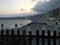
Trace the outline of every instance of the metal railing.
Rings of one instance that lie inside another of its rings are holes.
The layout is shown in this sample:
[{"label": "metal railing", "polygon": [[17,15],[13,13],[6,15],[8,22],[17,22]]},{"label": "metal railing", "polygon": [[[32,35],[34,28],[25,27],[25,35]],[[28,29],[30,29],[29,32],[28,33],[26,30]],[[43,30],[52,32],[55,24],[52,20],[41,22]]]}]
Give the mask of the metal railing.
[{"label": "metal railing", "polygon": [[[28,35],[26,34],[26,30],[23,30],[21,35],[21,31],[17,29],[17,24],[15,24],[15,29],[12,29],[12,30],[6,30],[5,34],[4,34],[3,26],[5,26],[3,24],[1,25],[2,27],[1,31],[0,31],[0,45],[31,45],[35,43],[35,45],[46,45],[45,42],[47,43],[47,45],[51,45],[51,38],[53,42],[52,42],[53,44],[52,45],[60,45],[60,31],[56,31],[56,30],[53,31],[53,34],[51,35],[51,31],[49,30],[47,31],[47,35],[45,35],[45,32],[46,30],[43,30],[41,31],[42,32],[42,34],[40,34],[39,30],[36,30],[36,34],[34,35],[32,34],[32,31],[30,31],[28,32]],[[15,34],[15,29],[16,29],[16,34]],[[34,43],[33,43],[33,40],[35,40]],[[30,24],[27,25],[30,26]],[[11,31],[11,34],[9,33]],[[57,43],[57,40],[58,40],[58,43]],[[44,23],[45,26],[46,24]],[[42,40],[40,41],[40,39]],[[44,27],[46,27],[44,26]],[[57,33],[57,32],[59,32]],[[57,35],[57,34],[59,34]],[[47,39],[45,40],[45,39]],[[46,41],[46,40],[48,40]],[[42,43],[40,44],[40,43]],[[57,23],[56,23],[57,24]]]},{"label": "metal railing", "polygon": [[[60,45],[60,31],[58,32],[58,35],[56,35],[57,34],[56,31],[53,31],[53,35],[51,35],[51,31],[47,31],[47,35],[45,35],[45,31],[44,30],[40,32],[42,32],[42,34],[39,34],[39,31],[37,29],[36,34],[34,35],[32,34],[32,31],[29,31],[29,35],[26,35],[26,30],[23,30],[22,34],[20,34],[20,30],[17,30],[17,34],[14,33],[14,30],[11,30],[11,34],[9,34],[9,32],[10,30],[6,30],[6,34],[4,34],[4,30],[1,30],[1,34],[0,34],[0,45],[32,45],[32,40],[34,39],[35,40],[35,45],[40,45],[39,43],[43,43],[41,45],[45,45],[45,38],[47,40],[47,45],[51,45],[51,38],[53,40],[53,44],[52,45],[57,45],[56,43],[57,43],[57,39],[58,39],[59,44],[58,45]],[[39,40],[41,39],[41,42]],[[34,38],[35,38],[35,39]]]}]

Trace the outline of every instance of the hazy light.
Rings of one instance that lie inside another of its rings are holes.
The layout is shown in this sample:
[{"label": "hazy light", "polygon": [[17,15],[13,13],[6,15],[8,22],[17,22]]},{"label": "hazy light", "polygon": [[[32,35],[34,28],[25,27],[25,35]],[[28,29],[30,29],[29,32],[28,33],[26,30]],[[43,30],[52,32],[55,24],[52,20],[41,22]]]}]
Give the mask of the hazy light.
[{"label": "hazy light", "polygon": [[[4,1],[0,1],[0,6],[1,4],[0,8],[0,14],[13,14],[17,13],[17,14],[21,13],[28,12],[36,5],[39,0],[32,0],[34,1],[30,0],[8,0],[10,1],[6,0]],[[1,3],[1,2],[2,2],[3,3]]]},{"label": "hazy light", "polygon": [[2,0],[0,2],[0,14],[13,14],[17,13],[17,14],[21,13],[28,12],[30,11],[31,13],[31,9],[39,2],[37,1],[44,2],[49,2],[51,0],[12,0],[14,1],[10,0],[6,0],[2,1]]},{"label": "hazy light", "polygon": [[42,2],[49,2],[51,0],[39,0]]},{"label": "hazy light", "polygon": [[47,0],[45,1],[49,1],[51,0]]}]

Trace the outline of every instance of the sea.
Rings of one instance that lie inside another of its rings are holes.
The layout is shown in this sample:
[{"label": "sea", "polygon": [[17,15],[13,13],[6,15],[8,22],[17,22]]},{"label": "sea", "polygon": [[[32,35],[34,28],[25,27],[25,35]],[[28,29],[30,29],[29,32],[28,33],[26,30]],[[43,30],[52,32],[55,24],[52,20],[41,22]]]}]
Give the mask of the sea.
[{"label": "sea", "polygon": [[[32,20],[29,19],[0,19],[0,29],[2,29],[2,26],[1,25],[3,24],[4,26],[3,26],[3,29],[14,29],[15,28],[15,24],[17,24],[17,28],[20,28],[32,22]],[[55,20],[47,20],[47,21],[45,21],[46,22],[46,26],[47,28],[52,29],[55,26],[55,23],[56,21]],[[37,25],[34,21],[35,24],[31,24],[32,26],[31,26],[32,28],[35,27],[38,28],[39,27],[39,29],[41,29],[43,25],[42,24],[39,24],[40,22]],[[58,20],[58,28],[60,28],[60,20]],[[39,27],[40,26],[40,27]],[[60,29],[59,30],[60,30]]]},{"label": "sea", "polygon": [[30,23],[31,23],[31,20],[27,19],[0,19],[0,29],[3,27],[1,25],[3,24],[4,25],[3,28],[6,29],[11,29],[15,28],[15,24],[17,24],[17,28],[21,27]]}]

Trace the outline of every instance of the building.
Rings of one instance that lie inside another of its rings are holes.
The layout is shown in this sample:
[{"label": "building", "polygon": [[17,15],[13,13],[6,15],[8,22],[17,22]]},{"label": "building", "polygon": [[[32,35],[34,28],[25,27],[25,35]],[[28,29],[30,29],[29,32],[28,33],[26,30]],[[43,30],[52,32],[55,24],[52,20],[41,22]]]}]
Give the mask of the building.
[{"label": "building", "polygon": [[49,17],[59,18],[60,16],[60,8],[56,8],[58,9],[52,9],[54,10],[50,11],[50,16]]},{"label": "building", "polygon": [[58,8],[54,11],[55,15],[55,18],[59,18],[59,8]]},{"label": "building", "polygon": [[60,6],[59,8],[59,19],[60,17]]},{"label": "building", "polygon": [[31,17],[32,22],[33,22],[36,23],[34,22],[38,23],[48,20],[50,18],[60,18],[60,8],[56,8],[58,9],[54,9],[46,13],[42,14],[38,14]]}]

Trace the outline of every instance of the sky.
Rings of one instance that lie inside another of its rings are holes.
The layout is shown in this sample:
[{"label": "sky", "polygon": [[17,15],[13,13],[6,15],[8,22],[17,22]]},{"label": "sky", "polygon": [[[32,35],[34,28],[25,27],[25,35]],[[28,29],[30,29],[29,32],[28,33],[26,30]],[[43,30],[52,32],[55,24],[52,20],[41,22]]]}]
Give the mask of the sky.
[{"label": "sky", "polygon": [[59,7],[60,7],[60,0],[48,0],[50,1],[40,2],[40,1],[34,6],[36,7],[33,7],[34,12],[35,11],[42,12],[47,12],[53,9],[55,9]]},{"label": "sky", "polygon": [[12,16],[10,17],[15,16],[24,16],[29,15],[32,14],[30,15],[41,13],[46,12],[50,10],[55,8],[60,7],[60,0],[0,0],[0,17],[6,17],[10,16],[8,17]]},{"label": "sky", "polygon": [[0,0],[0,14],[12,14],[17,13],[17,14],[26,12],[30,12],[31,11],[31,7],[32,9],[38,1],[38,0],[35,1],[31,0]]}]

